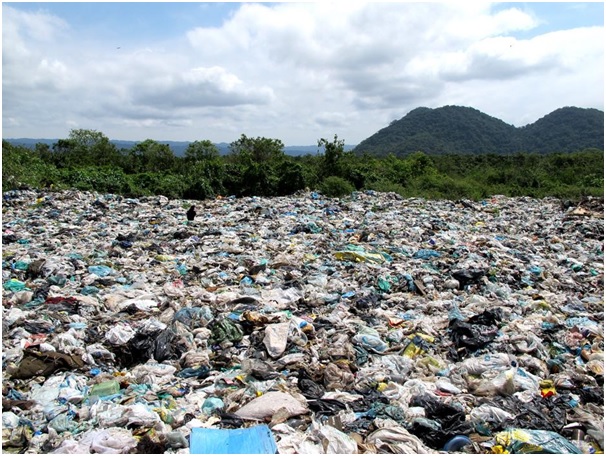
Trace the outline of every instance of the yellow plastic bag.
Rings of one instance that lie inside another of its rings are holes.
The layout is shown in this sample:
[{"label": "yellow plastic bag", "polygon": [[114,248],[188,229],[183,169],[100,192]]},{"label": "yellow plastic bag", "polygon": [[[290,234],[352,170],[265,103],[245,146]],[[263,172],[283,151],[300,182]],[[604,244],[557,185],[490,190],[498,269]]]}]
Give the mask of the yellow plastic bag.
[{"label": "yellow plastic bag", "polygon": [[528,454],[532,453],[551,454],[580,454],[583,452],[565,438],[555,432],[542,430],[529,430],[512,428],[496,434],[495,439],[496,443],[510,453],[515,454]]}]

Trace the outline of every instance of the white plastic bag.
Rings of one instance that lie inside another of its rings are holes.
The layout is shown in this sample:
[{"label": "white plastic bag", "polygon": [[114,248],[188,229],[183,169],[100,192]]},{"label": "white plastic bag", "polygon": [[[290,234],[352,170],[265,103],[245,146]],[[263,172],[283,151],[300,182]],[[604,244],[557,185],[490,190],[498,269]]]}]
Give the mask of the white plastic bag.
[{"label": "white plastic bag", "polygon": [[321,441],[325,454],[358,454],[357,442],[343,432],[331,426],[325,425],[327,426],[321,426],[317,432],[317,436]]},{"label": "white plastic bag", "polygon": [[261,420],[273,416],[279,409],[284,408],[288,411],[289,416],[295,416],[308,413],[309,409],[298,400],[289,394],[281,392],[269,392],[254,399],[235,412],[236,415],[243,419],[256,420]]},{"label": "white plastic bag", "polygon": [[263,342],[269,354],[273,359],[281,356],[285,350],[287,345],[290,325],[290,321],[285,323],[279,323],[267,325],[265,328],[265,335]]}]

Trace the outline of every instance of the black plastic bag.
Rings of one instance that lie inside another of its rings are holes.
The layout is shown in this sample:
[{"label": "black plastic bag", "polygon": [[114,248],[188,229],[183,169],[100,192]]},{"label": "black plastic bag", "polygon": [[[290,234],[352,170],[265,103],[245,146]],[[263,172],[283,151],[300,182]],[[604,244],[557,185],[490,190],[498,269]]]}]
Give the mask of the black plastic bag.
[{"label": "black plastic bag", "polygon": [[450,356],[457,360],[471,355],[472,353],[485,347],[489,344],[497,337],[499,328],[497,325],[501,322],[501,313],[500,309],[492,310],[487,310],[480,314],[473,316],[466,321],[455,319],[450,320],[448,331],[457,351],[451,351]]},{"label": "black plastic bag", "polygon": [[470,268],[472,269],[454,271],[451,275],[455,279],[460,282],[460,287],[464,287],[470,284],[474,284],[479,283],[482,277],[486,276],[486,271],[482,269],[476,268]]},{"label": "black plastic bag", "polygon": [[299,369],[299,376],[297,385],[303,395],[304,396],[309,399],[318,399],[323,396],[325,392],[325,388],[319,384],[314,381],[304,369]]},{"label": "black plastic bag", "polygon": [[[409,431],[421,439],[427,445],[436,449],[441,449],[451,439],[457,435],[468,435],[475,430],[471,422],[466,421],[466,416],[464,411],[443,402],[429,394],[423,394],[412,397],[410,405],[423,407],[427,420],[414,420],[412,425]],[[432,421],[440,426],[435,426]]]},{"label": "black plastic bag", "polygon": [[341,411],[346,409],[346,405],[340,401],[333,399],[314,399],[306,401],[311,410],[321,416],[328,416],[337,414]]}]

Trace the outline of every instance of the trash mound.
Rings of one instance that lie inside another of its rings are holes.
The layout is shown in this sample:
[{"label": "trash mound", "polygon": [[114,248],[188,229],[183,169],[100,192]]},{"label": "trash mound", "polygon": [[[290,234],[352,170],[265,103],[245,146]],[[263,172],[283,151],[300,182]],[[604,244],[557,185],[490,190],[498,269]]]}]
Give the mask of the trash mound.
[{"label": "trash mound", "polygon": [[164,197],[128,198],[115,195],[73,191],[46,193],[25,190],[3,193],[2,250],[2,409],[3,453],[188,453],[207,449],[258,453],[275,447],[279,453],[529,453],[603,452],[604,412],[604,237],[603,204],[585,203],[582,216],[556,199],[493,197],[482,202],[403,199],[394,193],[358,192],[337,200],[309,191],[282,198],[220,198],[205,201],[171,200]]}]

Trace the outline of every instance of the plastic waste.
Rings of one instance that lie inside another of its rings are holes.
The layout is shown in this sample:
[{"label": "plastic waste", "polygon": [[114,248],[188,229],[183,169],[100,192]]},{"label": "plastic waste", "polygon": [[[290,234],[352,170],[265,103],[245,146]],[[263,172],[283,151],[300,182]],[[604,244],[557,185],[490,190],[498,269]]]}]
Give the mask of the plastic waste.
[{"label": "plastic waste", "polygon": [[254,399],[236,411],[234,414],[243,419],[252,420],[262,420],[271,416],[279,410],[283,408],[287,411],[289,417],[305,414],[309,412],[309,408],[300,401],[289,394],[276,391],[272,391],[266,393],[261,396]]},{"label": "plastic waste", "polygon": [[243,333],[239,325],[226,318],[212,325],[212,334],[210,340],[212,344],[219,344],[228,341],[233,343],[238,342],[243,339]]},{"label": "plastic waste", "polygon": [[495,435],[495,442],[510,453],[519,454],[541,453],[545,454],[580,454],[581,452],[576,446],[560,435],[552,431],[521,429],[508,429]]},{"label": "plastic waste", "polygon": [[426,340],[422,336],[418,335],[414,335],[414,337],[410,341],[406,347],[404,351],[404,355],[410,358],[414,358],[424,353],[428,350],[428,344]]},{"label": "plastic waste", "polygon": [[105,277],[113,273],[114,271],[109,267],[105,265],[94,265],[88,267],[88,272],[92,274],[94,274],[100,277]]},{"label": "plastic waste", "polygon": [[497,338],[501,319],[501,312],[499,308],[486,310],[481,314],[474,315],[465,321],[458,319],[450,320],[448,332],[454,344],[459,350],[459,355],[465,356],[485,347]]},{"label": "plastic waste", "polygon": [[383,254],[374,252],[354,251],[338,251],[334,253],[335,258],[342,261],[361,262],[371,263],[376,264],[381,264],[386,262],[387,258]]},{"label": "plastic waste", "polygon": [[260,425],[242,429],[226,429],[196,428],[192,429],[190,437],[190,447],[189,452],[192,454],[275,454],[277,451],[277,446],[272,432],[267,425]]},{"label": "plastic waste", "polygon": [[[336,200],[307,192],[276,198],[224,197],[195,201],[152,196],[131,198],[93,192],[18,190],[3,198],[3,421],[3,451],[27,453],[75,452],[189,453],[192,429],[234,430],[268,422],[280,453],[343,451],[374,453],[436,453],[466,436],[483,449],[504,429],[554,431],[585,451],[601,451],[603,435],[603,201],[583,201],[594,215],[571,216],[560,199],[493,196],[475,204],[400,197],[394,193],[358,192]],[[195,222],[185,225],[185,210],[195,204],[198,212]],[[570,433],[572,425],[586,432],[582,439]]]},{"label": "plastic waste", "polygon": [[468,445],[472,443],[471,439],[468,438],[470,437],[458,435],[449,440],[444,446],[442,450],[452,452],[457,451]]},{"label": "plastic waste", "polygon": [[421,249],[419,250],[418,250],[414,253],[413,258],[421,259],[425,260],[429,260],[433,258],[439,258],[443,255],[439,252],[434,250],[426,249]]},{"label": "plastic waste", "polygon": [[103,397],[110,396],[116,394],[120,391],[120,385],[118,381],[114,380],[103,382],[92,386],[90,390],[89,396],[96,396]]},{"label": "plastic waste", "polygon": [[284,323],[278,323],[265,326],[265,335],[263,339],[263,342],[269,354],[272,358],[280,357],[284,352],[287,346],[290,327],[289,321]]},{"label": "plastic waste", "polygon": [[358,334],[353,337],[352,340],[355,343],[361,345],[365,349],[371,351],[375,353],[384,353],[388,349],[388,345],[378,336],[373,334]]},{"label": "plastic waste", "polygon": [[470,417],[475,420],[486,422],[493,423],[500,426],[509,421],[514,419],[514,415],[511,413],[498,407],[492,406],[488,404],[483,404],[473,409],[470,413]]},{"label": "plastic waste", "polygon": [[3,284],[3,288],[6,290],[16,292],[21,291],[27,289],[26,284],[16,279],[10,279]]},{"label": "plastic waste", "polygon": [[324,450],[325,454],[357,454],[358,452],[357,444],[355,440],[343,432],[331,426],[321,426],[317,432],[317,436],[321,443]]},{"label": "plastic waste", "polygon": [[413,397],[410,403],[413,406],[424,407],[426,418],[414,418],[410,431],[419,438],[427,445],[433,448],[443,448],[454,435],[468,435],[472,432],[473,428],[472,424],[466,420],[464,410],[443,402],[434,396],[426,393]]},{"label": "plastic waste", "polygon": [[429,454],[434,452],[430,448],[426,447],[418,437],[410,433],[406,428],[390,423],[368,434],[366,441],[385,451],[391,451],[396,450],[401,454]]},{"label": "plastic waste", "polygon": [[213,397],[208,397],[204,402],[201,409],[204,414],[210,415],[217,411],[222,410],[225,405],[223,401],[219,398]]}]

